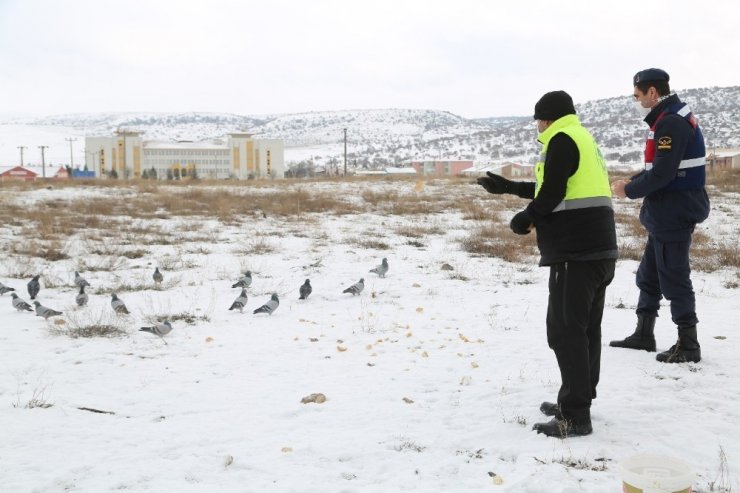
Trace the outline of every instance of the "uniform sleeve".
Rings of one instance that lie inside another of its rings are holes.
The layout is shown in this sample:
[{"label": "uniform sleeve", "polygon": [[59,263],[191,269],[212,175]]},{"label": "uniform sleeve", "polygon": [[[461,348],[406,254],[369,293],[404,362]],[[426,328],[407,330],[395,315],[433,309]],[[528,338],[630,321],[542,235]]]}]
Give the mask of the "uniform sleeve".
[{"label": "uniform sleeve", "polygon": [[548,147],[544,165],[543,183],[537,196],[527,207],[528,212],[535,221],[540,218],[550,213],[564,200],[568,179],[577,171],[580,155],[577,146],[570,136],[564,133],[557,133],[550,141]]},{"label": "uniform sleeve", "polygon": [[681,161],[693,133],[691,126],[682,117],[675,115],[668,115],[657,123],[654,136],[656,150],[651,169],[637,175],[625,186],[626,196],[632,199],[644,197],[667,186],[676,176]]}]

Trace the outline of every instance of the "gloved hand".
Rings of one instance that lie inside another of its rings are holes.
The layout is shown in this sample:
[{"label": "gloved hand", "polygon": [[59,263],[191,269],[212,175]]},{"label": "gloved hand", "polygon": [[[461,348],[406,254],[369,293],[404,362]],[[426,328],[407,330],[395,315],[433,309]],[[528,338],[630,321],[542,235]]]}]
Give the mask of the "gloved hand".
[{"label": "gloved hand", "polygon": [[524,210],[514,215],[510,223],[510,227],[514,233],[522,235],[528,234],[533,227],[533,222],[532,218],[529,213],[525,210]]},{"label": "gloved hand", "polygon": [[485,177],[480,177],[477,179],[477,183],[484,187],[488,192],[494,194],[515,193],[514,188],[514,182],[506,179],[489,171]]}]

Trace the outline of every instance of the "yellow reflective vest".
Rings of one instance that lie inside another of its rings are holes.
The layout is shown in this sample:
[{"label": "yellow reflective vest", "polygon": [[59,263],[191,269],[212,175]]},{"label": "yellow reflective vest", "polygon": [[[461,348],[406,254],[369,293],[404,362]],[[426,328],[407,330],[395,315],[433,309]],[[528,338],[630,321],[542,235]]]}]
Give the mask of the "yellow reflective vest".
[{"label": "yellow reflective vest", "polygon": [[558,133],[565,133],[574,141],[578,149],[580,157],[577,170],[568,180],[564,199],[552,212],[590,207],[599,207],[603,206],[612,207],[610,186],[605,161],[598,146],[590,133],[581,124],[577,116],[572,114],[554,121],[545,131],[540,134],[538,139],[543,145],[541,156],[535,167],[535,197],[537,197],[544,181],[544,164],[549,142]]}]

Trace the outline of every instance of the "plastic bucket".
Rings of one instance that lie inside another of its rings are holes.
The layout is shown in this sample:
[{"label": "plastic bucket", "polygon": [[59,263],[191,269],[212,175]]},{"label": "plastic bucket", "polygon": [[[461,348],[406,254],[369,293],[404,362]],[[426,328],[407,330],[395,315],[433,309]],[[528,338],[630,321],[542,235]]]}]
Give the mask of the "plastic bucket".
[{"label": "plastic bucket", "polygon": [[619,466],[623,482],[622,489],[624,493],[692,493],[692,486],[695,479],[695,473],[689,464],[681,460],[665,456],[655,455],[635,455],[621,462]]}]

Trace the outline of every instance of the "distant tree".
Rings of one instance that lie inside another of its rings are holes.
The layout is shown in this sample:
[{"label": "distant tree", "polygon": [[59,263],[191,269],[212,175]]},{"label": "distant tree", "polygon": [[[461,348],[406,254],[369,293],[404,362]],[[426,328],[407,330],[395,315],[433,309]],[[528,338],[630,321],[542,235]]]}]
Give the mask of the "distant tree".
[{"label": "distant tree", "polygon": [[108,175],[108,177],[112,179],[116,179],[118,178],[118,174],[116,170],[112,168]]},{"label": "distant tree", "polygon": [[188,172],[187,168],[182,168],[181,173],[181,177],[184,178],[188,176]]},{"label": "distant tree", "polygon": [[200,178],[199,177],[196,168],[193,168],[190,173],[190,177],[192,180],[196,180]]},{"label": "distant tree", "polygon": [[148,173],[146,169],[142,172],[141,178],[147,180],[145,179],[149,179]]},{"label": "distant tree", "polygon": [[149,171],[149,175],[150,179],[157,179],[157,173],[156,169],[152,166]]},{"label": "distant tree", "polygon": [[174,178],[172,169],[167,169],[166,176],[167,180],[173,180],[173,178]]},{"label": "distant tree", "polygon": [[175,168],[173,171],[174,179],[176,180],[180,180],[180,170],[179,168]]}]

